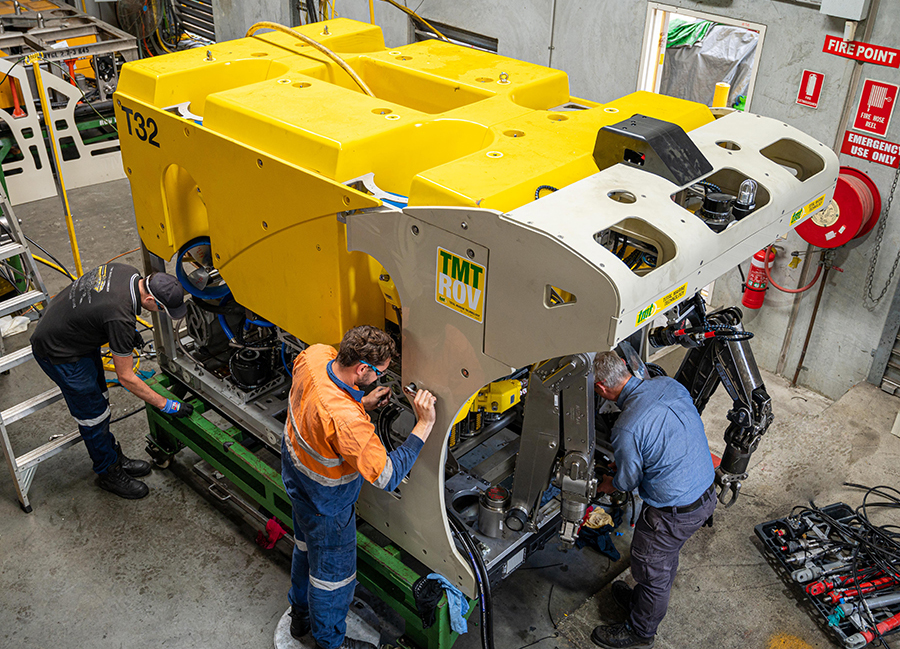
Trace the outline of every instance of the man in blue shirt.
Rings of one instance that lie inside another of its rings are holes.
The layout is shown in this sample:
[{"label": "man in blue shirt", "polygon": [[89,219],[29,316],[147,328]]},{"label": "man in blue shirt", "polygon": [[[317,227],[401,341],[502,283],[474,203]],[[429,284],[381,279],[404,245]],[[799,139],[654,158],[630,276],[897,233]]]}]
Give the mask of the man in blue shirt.
[{"label": "man in blue shirt", "polygon": [[657,629],[666,613],[671,587],[677,571],[679,553],[682,546],[711,516],[715,508],[714,470],[702,422],[688,391],[679,382],[667,377],[657,377],[641,381],[629,372],[624,361],[613,352],[605,352],[594,357],[595,391],[604,398],[615,402],[622,412],[613,427],[611,437],[617,469],[614,477],[606,476],[598,489],[606,493],[637,491],[645,503],[634,530],[631,552],[631,570],[637,585],[633,591],[622,582],[613,583],[613,593],[616,601],[629,611],[628,620],[622,624],[597,626],[592,633],[592,642],[608,649],[652,647]]}]

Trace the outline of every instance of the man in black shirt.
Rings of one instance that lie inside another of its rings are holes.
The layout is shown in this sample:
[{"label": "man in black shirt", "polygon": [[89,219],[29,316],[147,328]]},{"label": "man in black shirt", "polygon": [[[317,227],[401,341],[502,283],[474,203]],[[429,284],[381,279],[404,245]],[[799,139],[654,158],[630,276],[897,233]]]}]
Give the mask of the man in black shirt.
[{"label": "man in black shirt", "polygon": [[126,458],[109,429],[110,414],[108,391],[99,347],[108,342],[117,377],[122,386],[149,404],[177,417],[191,416],[191,404],[166,399],[149,388],[133,371],[132,350],[144,342],[134,327],[142,308],[153,312],[164,310],[173,320],[184,317],[183,291],[177,279],[164,273],[155,273],[143,279],[135,268],[124,264],[110,263],[87,272],[53,298],[43,314],[31,338],[34,357],[43,370],[60,388],[72,415],[76,419],[101,487],[123,498],[134,499],[145,497],[150,492],[145,483],[135,479],[150,472],[149,462]]}]

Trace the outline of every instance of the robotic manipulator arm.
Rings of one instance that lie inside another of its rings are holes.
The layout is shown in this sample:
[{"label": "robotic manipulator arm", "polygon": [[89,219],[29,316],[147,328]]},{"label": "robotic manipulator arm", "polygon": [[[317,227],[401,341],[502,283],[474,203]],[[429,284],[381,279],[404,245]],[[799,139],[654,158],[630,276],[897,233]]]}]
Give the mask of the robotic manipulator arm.
[{"label": "robotic manipulator arm", "polygon": [[716,472],[716,479],[719,501],[727,507],[735,503],[741,488],[741,481],[745,479],[750,458],[773,419],[770,397],[767,393],[749,344],[753,334],[745,331],[741,325],[742,313],[737,307],[729,307],[707,314],[702,297],[698,294],[682,305],[667,326],[651,330],[649,334],[650,346],[661,347],[678,344],[689,350],[674,378],[687,388],[700,414],[721,381],[733,401],[733,407],[728,413],[729,425],[724,434],[726,448]]}]

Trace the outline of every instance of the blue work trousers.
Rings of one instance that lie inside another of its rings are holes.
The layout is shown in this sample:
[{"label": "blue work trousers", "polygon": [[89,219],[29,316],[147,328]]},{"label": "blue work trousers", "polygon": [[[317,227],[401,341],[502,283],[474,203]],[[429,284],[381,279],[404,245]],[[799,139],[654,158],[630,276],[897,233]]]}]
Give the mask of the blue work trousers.
[{"label": "blue work trousers", "polygon": [[54,364],[48,359],[35,356],[35,359],[44,372],[59,386],[71,414],[75,418],[88,452],[93,462],[93,470],[99,474],[105,473],[118,459],[116,448],[116,441],[109,429],[110,417],[109,394],[99,349],[91,355],[70,363]]},{"label": "blue work trousers", "polygon": [[318,514],[310,504],[289,455],[285,451],[282,461],[282,475],[286,490],[291,499],[295,542],[292,558],[291,577],[291,588],[288,595],[291,605],[309,611],[312,633],[317,643],[325,649],[337,649],[343,642],[346,631],[346,618],[355,593],[356,577],[356,532],[355,509],[353,502],[332,517]]},{"label": "blue work trousers", "polygon": [[645,503],[634,530],[631,551],[631,571],[637,584],[632,593],[630,621],[632,627],[640,636],[653,637],[667,611],[671,589],[677,572],[680,550],[688,539],[699,530],[715,510],[717,500],[714,491],[708,491],[701,497],[702,503],[695,511],[684,513],[665,512]]}]

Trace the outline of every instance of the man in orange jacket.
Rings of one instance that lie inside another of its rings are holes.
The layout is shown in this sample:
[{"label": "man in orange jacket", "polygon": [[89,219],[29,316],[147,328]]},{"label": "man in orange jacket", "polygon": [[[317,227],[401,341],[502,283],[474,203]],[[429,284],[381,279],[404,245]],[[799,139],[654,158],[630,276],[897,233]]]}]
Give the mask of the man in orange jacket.
[{"label": "man in orange jacket", "polygon": [[391,492],[409,472],[435,422],[434,396],[426,390],[419,390],[412,403],[418,421],[405,443],[388,454],[376,433],[367,412],[387,403],[391,391],[383,385],[366,394],[361,389],[374,383],[386,371],[395,349],[393,341],[385,332],[370,326],[360,326],[346,332],[337,351],[326,345],[313,345],[299,354],[293,365],[293,382],[282,447],[282,478],[292,503],[295,546],[292,559],[290,601],[292,609],[291,635],[298,640],[312,629],[317,649],[375,649],[372,644],[345,637],[347,615],[354,596],[356,580],[356,538],[355,507],[363,480]]}]

